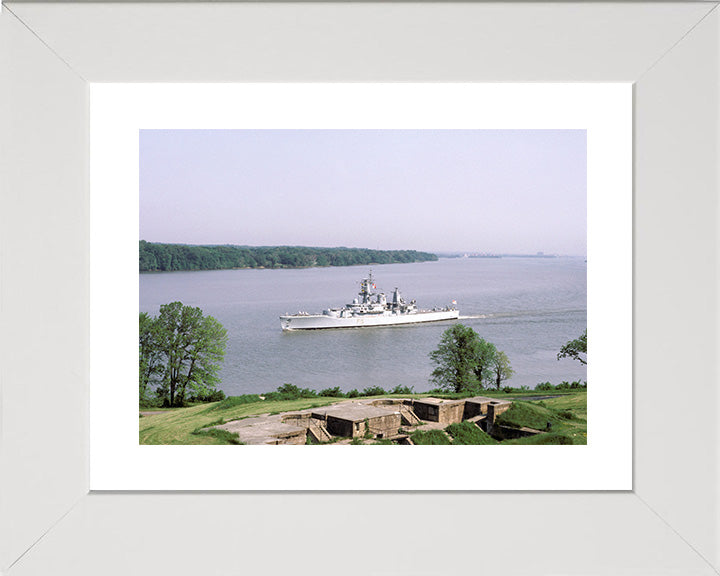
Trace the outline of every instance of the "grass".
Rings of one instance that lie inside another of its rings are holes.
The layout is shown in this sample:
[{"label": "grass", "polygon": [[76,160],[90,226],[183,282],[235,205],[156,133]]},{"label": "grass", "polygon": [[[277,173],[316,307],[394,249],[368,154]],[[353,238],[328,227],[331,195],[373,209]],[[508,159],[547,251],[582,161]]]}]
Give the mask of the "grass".
[{"label": "grass", "polygon": [[322,398],[316,397],[291,400],[244,402],[228,402],[231,398],[219,402],[204,404],[187,408],[177,408],[165,411],[161,414],[148,415],[139,419],[139,444],[183,445],[214,444],[225,444],[230,443],[212,435],[193,433],[205,427],[260,414],[289,412],[327,405],[336,402],[337,398]]},{"label": "grass", "polygon": [[[238,444],[239,438],[213,433],[201,433],[202,429],[227,422],[261,414],[289,412],[328,405],[347,399],[334,397],[316,397],[291,400],[260,400],[258,395],[227,397],[224,401],[196,405],[191,407],[160,410],[159,414],[147,415],[139,419],[139,440],[141,444],[164,444],[187,445],[210,444]],[[500,423],[517,427],[525,426],[544,430],[548,421],[552,423],[550,431],[534,437],[505,441],[501,444],[559,444],[564,442],[563,438],[572,440],[573,444],[587,444],[587,395],[585,390],[569,392],[558,397],[539,401],[517,401],[510,410],[500,416]],[[448,445],[452,440],[440,430],[430,431],[416,431],[411,437],[417,444]],[[487,444],[489,439],[477,436],[476,432],[459,428],[451,433],[454,443],[470,443],[474,439]],[[510,399],[513,395],[497,392],[493,393],[484,391],[482,395],[497,396]],[[425,397],[431,394],[394,395],[387,394],[381,397]]]},{"label": "grass", "polygon": [[419,445],[450,445],[451,441],[443,431],[439,430],[431,430],[427,431],[417,430],[410,437],[414,444]]},{"label": "grass", "polygon": [[493,438],[481,429],[474,423],[467,421],[450,425],[444,430],[453,437],[452,445],[489,445],[498,444],[498,441]]},{"label": "grass", "polygon": [[[503,444],[587,444],[587,395],[585,391],[574,394],[535,402],[529,401],[516,401],[511,408],[498,417],[497,424],[518,428],[527,427],[545,431],[537,436],[504,441]],[[549,422],[550,428],[546,429]]]},{"label": "grass", "polygon": [[581,444],[587,442],[576,442],[572,436],[567,434],[549,433],[538,434],[538,435],[509,440],[503,441],[502,444],[517,445],[562,445]]},{"label": "grass", "polygon": [[239,440],[239,435],[236,433],[232,433],[223,429],[211,428],[193,432],[194,435],[206,436],[213,439],[218,440],[217,444],[221,444],[240,445],[244,443]]},{"label": "grass", "polygon": [[524,401],[517,401],[505,412],[498,417],[496,423],[515,428],[528,427],[540,430],[546,430],[548,423],[553,427],[559,424],[562,420],[555,411],[547,407]]}]

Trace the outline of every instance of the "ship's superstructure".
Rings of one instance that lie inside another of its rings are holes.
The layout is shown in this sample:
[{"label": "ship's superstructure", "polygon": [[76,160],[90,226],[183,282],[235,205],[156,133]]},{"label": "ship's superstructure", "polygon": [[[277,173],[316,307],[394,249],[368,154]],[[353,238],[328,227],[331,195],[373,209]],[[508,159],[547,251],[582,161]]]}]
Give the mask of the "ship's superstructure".
[{"label": "ship's superstructure", "polygon": [[324,310],[321,314],[310,314],[302,312],[296,314],[280,316],[282,330],[293,330],[362,327],[407,324],[457,319],[459,314],[454,301],[449,306],[427,310],[418,309],[415,300],[407,302],[400,293],[399,289],[395,288],[389,301],[384,293],[375,291],[377,287],[371,273],[361,281],[359,294],[352,302],[341,308],[332,308]]}]

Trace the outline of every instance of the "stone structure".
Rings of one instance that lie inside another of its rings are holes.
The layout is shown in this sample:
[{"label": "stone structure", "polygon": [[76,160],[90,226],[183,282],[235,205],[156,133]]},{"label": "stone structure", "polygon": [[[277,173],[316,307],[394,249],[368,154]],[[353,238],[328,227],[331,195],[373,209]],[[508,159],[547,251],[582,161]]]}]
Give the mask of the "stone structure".
[{"label": "stone structure", "polygon": [[362,437],[368,434],[376,438],[385,438],[397,435],[401,422],[401,416],[400,411],[377,406],[371,404],[356,402],[347,402],[325,408],[314,409],[312,413],[313,418],[324,420],[326,428],[332,435],[355,438]]},{"label": "stone structure", "polygon": [[487,408],[490,403],[496,401],[496,399],[482,396],[477,396],[465,399],[465,404],[463,416],[463,419],[467,420],[481,415],[485,415],[489,412]]},{"label": "stone structure", "polygon": [[282,422],[279,415],[275,417],[256,417],[233,421],[216,427],[238,434],[240,441],[246,444],[269,444],[273,445],[284,444],[305,444],[307,436],[306,428]]},{"label": "stone structure", "polygon": [[462,421],[465,409],[465,400],[447,400],[429,397],[413,400],[413,412],[422,420],[444,424],[458,423]]},{"label": "stone structure", "polygon": [[455,400],[429,397],[416,399],[388,398],[371,400],[345,401],[323,407],[275,415],[268,414],[229,422],[216,427],[238,434],[240,441],[246,444],[304,444],[308,442],[321,443],[347,443],[352,439],[372,438],[377,439],[392,439],[399,444],[412,444],[407,431],[400,431],[401,426],[415,427],[422,426],[432,429],[442,429],[449,424],[470,421],[489,433],[507,437],[516,437],[539,432],[532,430],[502,430],[495,422],[498,416],[511,407],[512,401],[477,396],[471,398]]},{"label": "stone structure", "polygon": [[487,410],[488,418],[489,423],[494,425],[497,417],[501,414],[509,409],[512,405],[512,401],[503,400],[499,400],[495,399],[490,402],[487,406]]}]

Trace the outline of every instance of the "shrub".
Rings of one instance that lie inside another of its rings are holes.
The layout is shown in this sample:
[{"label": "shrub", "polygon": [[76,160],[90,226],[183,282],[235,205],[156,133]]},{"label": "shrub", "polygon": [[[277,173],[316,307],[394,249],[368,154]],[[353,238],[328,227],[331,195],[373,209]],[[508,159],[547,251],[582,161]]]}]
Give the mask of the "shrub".
[{"label": "shrub", "polygon": [[498,442],[489,435],[483,431],[476,425],[470,422],[465,421],[460,423],[452,424],[445,429],[453,438],[452,444],[457,445],[483,445],[498,444]]},{"label": "shrub", "polygon": [[343,397],[345,396],[340,387],[336,386],[337,387],[322,389],[318,394],[319,396],[324,397]]},{"label": "shrub", "polygon": [[369,420],[366,418],[364,421],[365,428],[364,437],[365,439],[369,439],[373,438],[373,434],[370,429],[369,426]]},{"label": "shrub", "polygon": [[369,387],[365,388],[361,394],[363,396],[370,396],[383,395],[386,393],[384,389],[382,387],[378,386],[371,386],[373,387]]},{"label": "shrub", "polygon": [[231,408],[235,406],[247,404],[261,401],[260,395],[254,394],[247,394],[245,395],[235,396],[231,396],[226,398],[220,402],[216,406],[212,407],[213,410],[217,410]]},{"label": "shrub", "polygon": [[360,392],[356,389],[351,389],[346,395],[347,398],[356,398],[360,396]]},{"label": "shrub", "polygon": [[302,398],[310,398],[317,397],[317,392],[314,390],[305,388],[301,389],[294,385],[287,383],[285,383],[277,389],[277,391],[264,394],[266,400],[296,400]]},{"label": "shrub", "polygon": [[536,391],[551,391],[555,389],[555,387],[549,382],[545,382],[537,385],[535,388]]},{"label": "shrub", "polygon": [[203,394],[192,397],[191,400],[201,402],[216,402],[224,400],[226,397],[225,393],[221,390],[214,390]]},{"label": "shrub", "polygon": [[414,387],[409,387],[405,386],[397,385],[389,392],[392,394],[413,394],[414,392]]},{"label": "shrub", "polygon": [[446,434],[439,430],[432,430],[426,431],[418,430],[411,435],[411,439],[415,445],[450,445],[451,441]]}]

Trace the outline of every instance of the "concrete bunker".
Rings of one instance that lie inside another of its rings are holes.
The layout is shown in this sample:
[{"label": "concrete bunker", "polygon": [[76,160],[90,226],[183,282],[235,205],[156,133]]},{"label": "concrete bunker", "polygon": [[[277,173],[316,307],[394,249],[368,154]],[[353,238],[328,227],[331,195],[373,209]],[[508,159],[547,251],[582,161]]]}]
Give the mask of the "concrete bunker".
[{"label": "concrete bunker", "polygon": [[385,408],[366,403],[350,402],[331,406],[325,409],[316,409],[313,413],[314,418],[320,417],[325,420],[325,425],[330,434],[340,436],[355,438],[362,437],[368,434],[376,438],[387,438],[397,435],[401,424],[401,418],[400,411]]},{"label": "concrete bunker", "polygon": [[408,430],[400,427],[441,429],[448,425],[465,421],[471,422],[496,438],[512,438],[535,434],[540,431],[529,429],[516,429],[496,424],[497,417],[511,407],[513,402],[508,400],[477,396],[465,399],[417,398],[388,398],[372,400],[345,401],[327,406],[280,414],[268,414],[229,422],[216,427],[238,434],[240,441],[246,444],[264,444],[349,443],[351,439],[389,439],[398,444],[412,444]]},{"label": "concrete bunker", "polygon": [[465,408],[465,400],[448,400],[429,397],[427,398],[415,399],[413,402],[413,412],[422,420],[444,424],[450,424],[462,422]]}]

